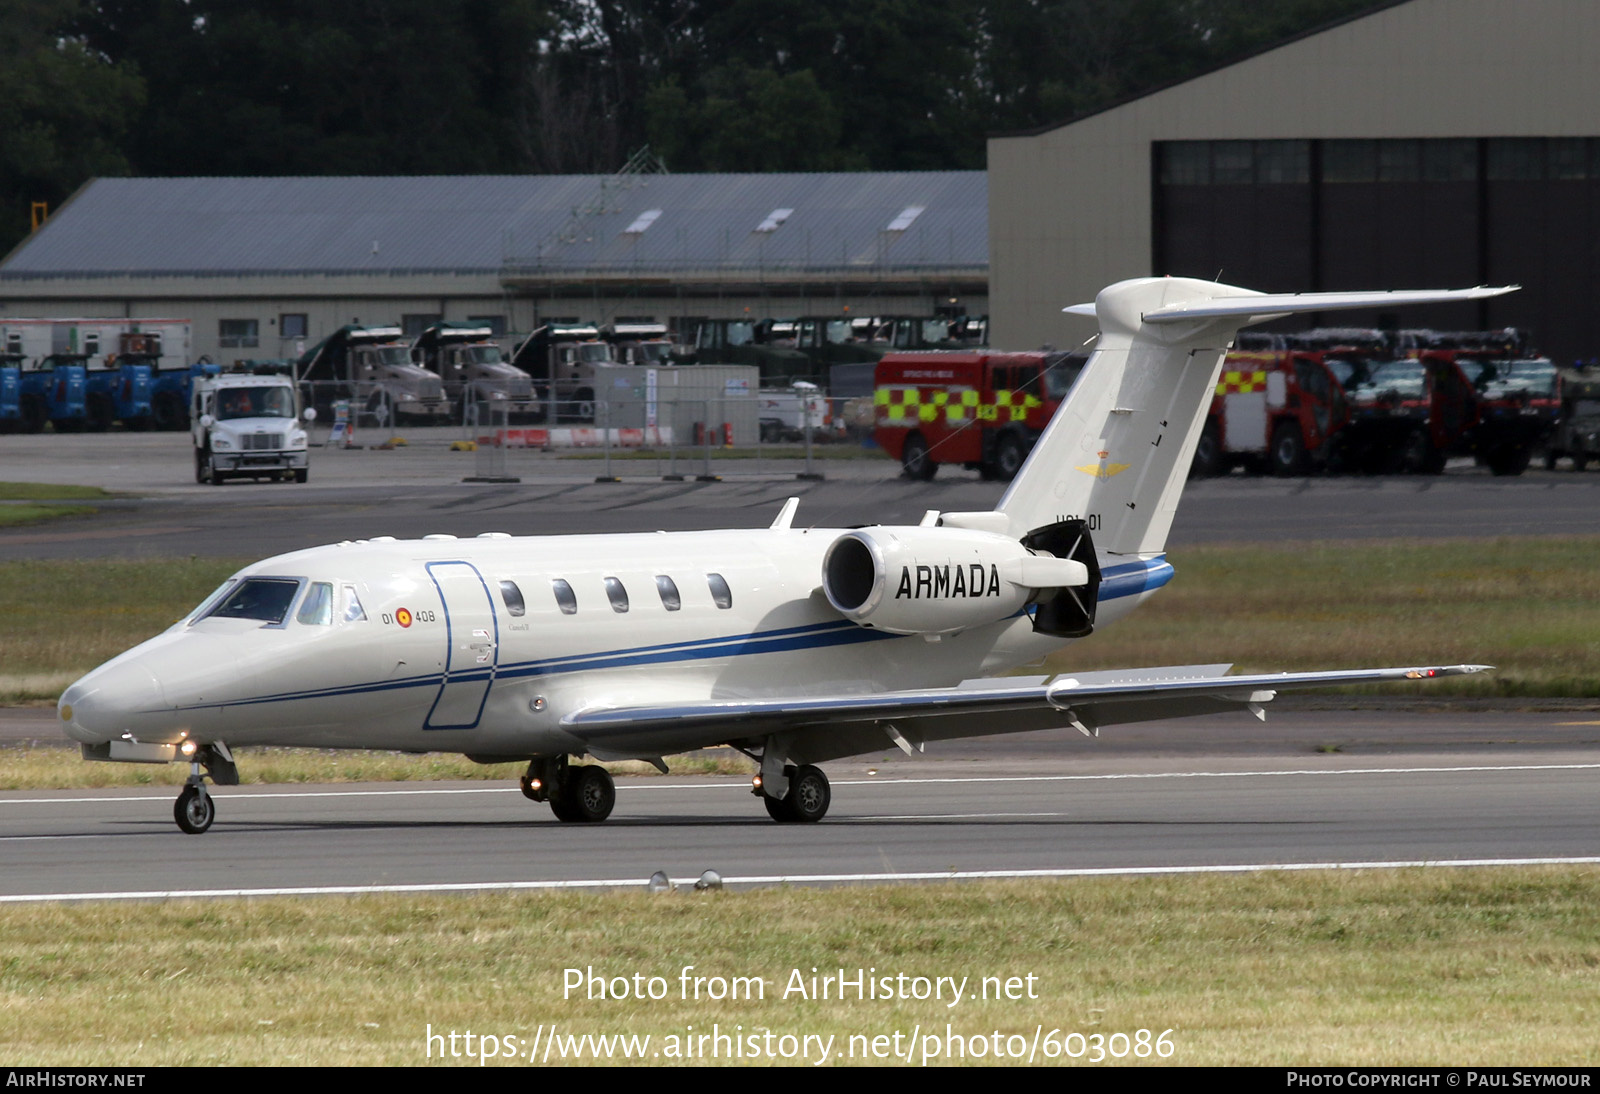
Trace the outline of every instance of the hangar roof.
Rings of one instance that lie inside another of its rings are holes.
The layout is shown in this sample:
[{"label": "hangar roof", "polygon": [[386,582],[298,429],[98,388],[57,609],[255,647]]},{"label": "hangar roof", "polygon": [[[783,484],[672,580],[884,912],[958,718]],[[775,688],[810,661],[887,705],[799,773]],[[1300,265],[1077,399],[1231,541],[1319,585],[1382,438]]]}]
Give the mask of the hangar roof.
[{"label": "hangar roof", "polygon": [[544,272],[666,273],[696,270],[913,270],[987,269],[987,183],[984,171],[946,172],[644,175],[196,178],[99,178],[90,182],[0,265],[0,279],[143,275],[378,274]]}]

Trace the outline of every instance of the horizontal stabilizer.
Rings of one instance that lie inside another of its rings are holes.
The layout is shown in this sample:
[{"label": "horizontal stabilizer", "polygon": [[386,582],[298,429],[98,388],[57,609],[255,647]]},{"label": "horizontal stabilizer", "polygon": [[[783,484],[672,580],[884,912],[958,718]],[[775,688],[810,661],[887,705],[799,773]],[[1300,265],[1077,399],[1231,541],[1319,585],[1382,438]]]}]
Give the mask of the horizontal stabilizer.
[{"label": "horizontal stabilizer", "polygon": [[[1516,291],[1519,285],[1444,290],[1354,291],[1270,294],[1245,292],[1239,295],[1200,298],[1164,306],[1143,313],[1142,320],[1147,323],[1171,323],[1213,318],[1241,318],[1246,325],[1298,313],[1402,306],[1487,299]],[[1065,313],[1089,317],[1096,316],[1096,305],[1089,303],[1062,308]]]}]

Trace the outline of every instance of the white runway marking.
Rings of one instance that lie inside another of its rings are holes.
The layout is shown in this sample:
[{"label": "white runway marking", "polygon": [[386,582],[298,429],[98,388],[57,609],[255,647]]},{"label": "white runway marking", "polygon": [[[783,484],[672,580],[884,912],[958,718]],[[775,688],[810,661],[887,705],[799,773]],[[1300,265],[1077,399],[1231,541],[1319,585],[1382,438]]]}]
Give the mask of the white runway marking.
[{"label": "white runway marking", "polygon": [[[725,876],[724,886],[859,884],[1011,879],[1313,871],[1600,864],[1600,857],[1428,860],[1355,862],[1275,863],[1196,866],[1118,867],[1063,869],[834,874]],[[91,892],[0,896],[0,904],[35,902],[156,900],[385,894],[456,893],[499,891],[645,888],[645,881],[638,878],[424,884]],[[693,887],[695,877],[672,879],[675,887]]]}]

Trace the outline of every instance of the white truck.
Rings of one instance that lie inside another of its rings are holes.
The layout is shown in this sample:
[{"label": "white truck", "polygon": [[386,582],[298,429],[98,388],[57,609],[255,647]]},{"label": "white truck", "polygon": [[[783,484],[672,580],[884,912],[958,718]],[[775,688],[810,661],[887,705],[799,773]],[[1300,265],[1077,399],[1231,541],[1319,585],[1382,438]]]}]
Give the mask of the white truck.
[{"label": "white truck", "polygon": [[814,440],[825,439],[831,429],[832,421],[828,399],[815,384],[805,381],[796,381],[787,389],[764,389],[759,392],[760,438],[765,443],[804,440],[808,435]]},{"label": "white truck", "polygon": [[[219,485],[230,477],[263,478],[304,483],[308,480],[308,445],[306,429],[297,410],[297,394],[294,380],[283,372],[264,370],[234,371],[194,381],[190,414],[197,482]],[[306,424],[316,419],[316,411],[308,407],[302,416]]]}]

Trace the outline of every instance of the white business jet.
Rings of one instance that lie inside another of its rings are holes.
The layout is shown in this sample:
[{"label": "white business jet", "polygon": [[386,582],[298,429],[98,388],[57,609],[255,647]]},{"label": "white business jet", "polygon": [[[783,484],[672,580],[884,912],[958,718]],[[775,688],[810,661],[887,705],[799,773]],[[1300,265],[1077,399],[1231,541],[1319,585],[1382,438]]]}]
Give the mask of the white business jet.
[{"label": "white business jet", "polygon": [[665,770],[663,755],[725,743],[759,763],[753,789],[775,821],[816,822],[829,810],[830,784],[817,763],[896,745],[913,754],[929,741],[1072,725],[1089,736],[1109,724],[1235,710],[1255,712],[1284,689],[1474,673],[1483,666],[1415,667],[1229,677],[1226,665],[996,678],[1124,616],[1173,576],[1163,549],[1223,357],[1241,326],[1298,312],[1484,298],[1510,289],[1269,295],[1216,283],[1170,278],[1122,281],[1070,311],[1099,318],[1098,347],[995,511],[928,513],[917,526],[797,527],[791,498],[768,529],[591,536],[368,539],[288,553],[242,569],[175,626],[82,677],[61,696],[58,714],[88,760],[191,764],[174,816],[183,832],[206,832],[216,811],[206,784],[238,783],[231,747],[249,745],[457,752],[481,762],[528,761],[521,788],[564,821],[601,822],[612,812],[616,790],[605,769],[570,758],[644,759]]}]

